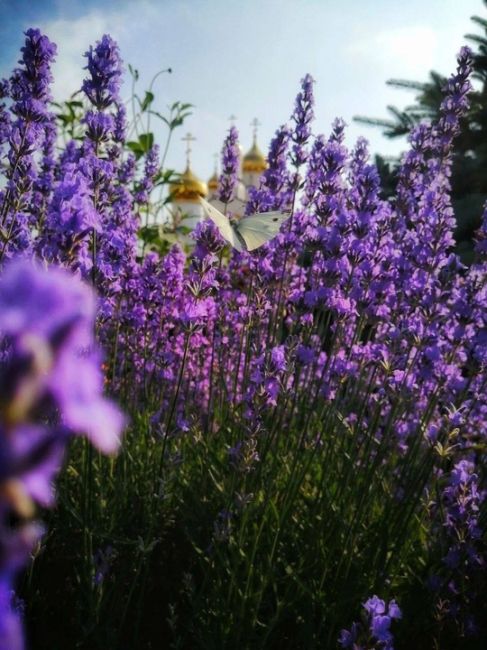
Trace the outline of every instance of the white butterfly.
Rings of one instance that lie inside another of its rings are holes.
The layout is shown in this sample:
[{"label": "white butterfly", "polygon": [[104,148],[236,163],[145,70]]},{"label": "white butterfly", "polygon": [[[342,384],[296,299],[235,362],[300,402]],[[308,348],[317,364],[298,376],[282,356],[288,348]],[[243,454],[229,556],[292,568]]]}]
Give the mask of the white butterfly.
[{"label": "white butterfly", "polygon": [[[222,237],[240,252],[255,250],[277,235],[282,224],[290,217],[290,213],[285,213],[276,211],[249,215],[241,218],[237,224],[233,225],[228,218],[219,209],[202,198],[199,199],[207,215],[217,227]],[[244,203],[235,199],[226,206],[229,211],[238,215],[243,213]],[[217,202],[218,207],[225,206],[221,202]]]}]

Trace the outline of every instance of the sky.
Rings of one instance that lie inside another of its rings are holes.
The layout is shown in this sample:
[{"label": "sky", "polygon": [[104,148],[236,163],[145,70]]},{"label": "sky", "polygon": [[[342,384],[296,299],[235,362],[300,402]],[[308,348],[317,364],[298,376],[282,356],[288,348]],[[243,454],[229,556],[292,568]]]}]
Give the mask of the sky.
[{"label": "sky", "polygon": [[[415,98],[412,93],[385,85],[390,78],[426,81],[432,68],[445,75],[455,71],[455,55],[465,42],[464,34],[479,31],[469,20],[472,15],[486,16],[482,0],[293,0],[0,0],[0,77],[8,76],[18,59],[24,30],[32,26],[41,28],[58,47],[53,94],[60,101],[78,89],[85,74],[83,53],[105,33],[109,33],[119,44],[124,62],[139,70],[138,94],[142,95],[156,72],[171,66],[173,73],[160,75],[154,86],[155,109],[165,114],[167,106],[178,100],[194,104],[193,113],[174,135],[166,163],[179,172],[184,168],[186,143],[181,140],[188,130],[197,138],[192,144],[192,168],[205,181],[213,173],[214,161],[234,115],[244,153],[252,146],[252,119],[259,119],[258,142],[264,153],[277,127],[289,120],[301,78],[308,72],[316,79],[314,133],[328,133],[335,116],[347,121],[347,143],[351,148],[359,134],[369,139],[372,154],[393,155],[406,147],[404,141],[390,141],[379,130],[352,121],[354,116],[385,117],[387,104],[404,107]],[[157,142],[164,146],[167,133],[162,124],[153,124]],[[127,73],[122,95],[128,99],[131,91]]]}]

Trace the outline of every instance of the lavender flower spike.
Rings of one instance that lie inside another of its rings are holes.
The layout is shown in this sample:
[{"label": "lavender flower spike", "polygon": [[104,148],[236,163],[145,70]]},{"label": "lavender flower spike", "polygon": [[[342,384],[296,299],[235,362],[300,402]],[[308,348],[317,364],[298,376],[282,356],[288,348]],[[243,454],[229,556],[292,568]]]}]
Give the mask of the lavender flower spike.
[{"label": "lavender flower spike", "polygon": [[238,180],[239,158],[240,154],[238,144],[238,130],[232,125],[224,142],[222,150],[222,173],[219,180],[219,198],[224,203],[228,203],[232,198],[234,190]]},{"label": "lavender flower spike", "polygon": [[293,143],[291,159],[296,168],[299,167],[307,161],[309,154],[307,150],[306,145],[311,135],[311,123],[314,117],[313,107],[314,103],[313,86],[314,80],[309,73],[301,81],[301,91],[296,98],[295,108],[291,118],[295,124],[295,129],[291,136]]},{"label": "lavender flower spike", "polygon": [[90,78],[84,80],[82,88],[90,101],[98,110],[103,110],[119,100],[119,93],[121,84],[122,68],[122,63],[118,46],[110,36],[105,34],[100,41],[96,44],[95,48],[91,47],[85,54],[88,60],[86,68],[90,74]]},{"label": "lavender flower spike", "polygon": [[30,28],[25,33],[26,37],[25,44],[21,49],[23,54],[22,59],[19,63],[24,64],[22,68],[16,69],[11,79],[11,95],[15,103],[12,111],[17,115],[34,122],[41,122],[46,116],[48,103],[51,99],[50,84],[53,79],[51,71],[51,65],[56,54],[56,45],[37,29]]}]

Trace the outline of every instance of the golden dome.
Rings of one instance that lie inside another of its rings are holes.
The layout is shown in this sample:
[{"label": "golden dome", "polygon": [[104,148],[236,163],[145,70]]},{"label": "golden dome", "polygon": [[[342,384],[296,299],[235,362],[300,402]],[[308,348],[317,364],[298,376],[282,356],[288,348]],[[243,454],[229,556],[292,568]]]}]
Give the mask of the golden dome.
[{"label": "golden dome", "polygon": [[209,190],[216,191],[218,188],[218,176],[216,172],[215,172],[209,180],[207,184]]},{"label": "golden dome", "polygon": [[260,173],[266,170],[267,166],[266,159],[254,140],[254,142],[251,148],[243,158],[242,169],[243,172],[255,172]]},{"label": "golden dome", "polygon": [[206,197],[208,193],[208,189],[206,184],[194,175],[189,166],[188,166],[185,171],[178,180],[170,185],[170,191],[174,201],[181,201],[198,202],[200,197]]}]

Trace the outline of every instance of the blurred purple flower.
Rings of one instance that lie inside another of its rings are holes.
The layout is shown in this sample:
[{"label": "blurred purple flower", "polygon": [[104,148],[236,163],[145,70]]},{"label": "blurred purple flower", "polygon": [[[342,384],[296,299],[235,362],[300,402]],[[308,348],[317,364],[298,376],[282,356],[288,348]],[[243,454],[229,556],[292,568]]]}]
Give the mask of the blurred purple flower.
[{"label": "blurred purple flower", "polygon": [[[118,449],[124,418],[116,407],[102,396],[103,380],[99,355],[94,340],[95,299],[91,289],[64,270],[56,268],[47,269],[25,259],[9,263],[0,279],[0,341],[6,353],[0,365],[0,611],[0,646],[11,649],[23,647],[20,622],[11,605],[12,582],[16,572],[24,563],[33,545],[42,534],[39,525],[29,522],[35,511],[33,505],[51,506],[54,500],[53,483],[59,471],[69,434],[85,434],[103,452],[113,453]],[[12,513],[17,523],[11,523]]]}]

